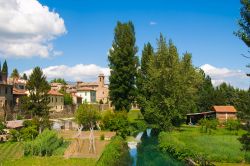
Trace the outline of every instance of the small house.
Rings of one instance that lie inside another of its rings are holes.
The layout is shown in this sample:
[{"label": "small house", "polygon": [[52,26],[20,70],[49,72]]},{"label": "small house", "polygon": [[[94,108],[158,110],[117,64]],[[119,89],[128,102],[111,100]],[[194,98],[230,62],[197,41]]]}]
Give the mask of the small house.
[{"label": "small house", "polygon": [[48,106],[50,107],[50,111],[56,112],[60,112],[63,111],[64,107],[64,98],[63,94],[62,94],[55,90],[50,90],[48,93],[50,101],[49,105]]},{"label": "small house", "polygon": [[221,122],[226,121],[229,119],[237,119],[236,112],[237,114],[237,111],[234,106],[213,106],[212,109],[213,112],[214,110],[217,119]]}]

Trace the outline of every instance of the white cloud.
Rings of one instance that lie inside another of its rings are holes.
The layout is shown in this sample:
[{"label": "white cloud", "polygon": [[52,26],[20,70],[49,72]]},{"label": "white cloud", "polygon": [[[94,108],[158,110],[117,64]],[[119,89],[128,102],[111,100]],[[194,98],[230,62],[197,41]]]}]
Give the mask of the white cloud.
[{"label": "white cloud", "polygon": [[152,25],[152,26],[157,24],[157,22],[152,21],[151,20],[149,24]]},{"label": "white cloud", "polygon": [[[55,66],[50,66],[43,69],[44,74],[46,75],[48,79],[59,78],[63,78],[68,81],[95,81],[100,73],[102,73],[106,76],[109,76],[110,74],[110,69],[108,68],[101,67],[94,64],[85,65],[83,64],[78,64],[74,66],[61,65]],[[32,69],[22,72],[25,73],[28,75],[30,75],[32,71]]]},{"label": "white cloud", "polygon": [[243,71],[239,70],[234,70],[226,68],[221,68],[215,67],[209,64],[205,64],[200,67],[205,73],[211,77],[213,85],[216,86],[220,85],[221,83],[225,82],[239,88],[243,89],[247,89],[249,88],[250,80]]},{"label": "white cloud", "polygon": [[59,14],[53,11],[49,11],[48,7],[41,4],[36,0],[0,0],[0,44],[0,55],[6,57],[30,57],[34,56],[47,57],[59,52],[53,50],[52,40],[61,35],[66,33],[66,29],[64,23],[64,19],[60,18]]}]

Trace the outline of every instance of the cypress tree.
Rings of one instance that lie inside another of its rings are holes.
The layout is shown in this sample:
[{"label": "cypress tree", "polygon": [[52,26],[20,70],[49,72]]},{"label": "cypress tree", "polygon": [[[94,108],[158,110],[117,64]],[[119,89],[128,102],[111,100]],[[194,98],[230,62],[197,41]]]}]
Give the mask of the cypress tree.
[{"label": "cypress tree", "polygon": [[19,78],[19,73],[17,69],[16,68],[14,69],[13,70],[10,77],[13,78]]},{"label": "cypress tree", "polygon": [[3,74],[8,74],[8,66],[6,60],[5,60],[3,64],[2,71]]},{"label": "cypress tree", "polygon": [[117,111],[125,109],[125,110],[129,111],[131,107],[131,104],[134,100],[136,93],[136,88],[135,84],[138,64],[138,60],[135,54],[137,53],[137,48],[135,45],[136,40],[135,35],[134,26],[132,22],[124,23],[118,22],[115,31],[112,47],[109,51],[109,66],[111,70],[111,74],[109,78],[110,85],[109,86],[109,93],[110,99],[115,107],[116,112]]}]

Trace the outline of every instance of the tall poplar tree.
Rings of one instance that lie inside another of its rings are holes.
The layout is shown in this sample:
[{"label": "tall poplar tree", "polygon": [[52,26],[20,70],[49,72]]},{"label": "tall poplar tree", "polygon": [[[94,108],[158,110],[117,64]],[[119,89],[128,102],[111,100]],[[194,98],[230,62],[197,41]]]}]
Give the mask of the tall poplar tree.
[{"label": "tall poplar tree", "polygon": [[149,101],[149,99],[151,95],[149,92],[150,84],[151,83],[149,79],[150,79],[150,74],[149,76],[150,70],[150,66],[154,59],[154,52],[153,48],[150,43],[146,43],[148,44],[145,44],[143,49],[142,52],[141,61],[141,65],[139,69],[138,70],[137,81],[136,83],[138,92],[137,97],[136,99],[141,108],[141,112],[144,112],[145,106],[148,99]]},{"label": "tall poplar tree", "polygon": [[111,70],[111,74],[109,78],[110,85],[109,86],[109,93],[110,99],[115,107],[116,112],[117,111],[125,109],[125,110],[129,111],[131,107],[131,103],[134,101],[136,93],[136,88],[135,84],[137,71],[138,62],[138,58],[136,57],[137,49],[135,42],[136,42],[134,26],[132,22],[124,23],[118,22],[114,34],[114,41],[113,39],[112,49],[109,50],[109,54],[108,58],[109,62],[109,66]]}]

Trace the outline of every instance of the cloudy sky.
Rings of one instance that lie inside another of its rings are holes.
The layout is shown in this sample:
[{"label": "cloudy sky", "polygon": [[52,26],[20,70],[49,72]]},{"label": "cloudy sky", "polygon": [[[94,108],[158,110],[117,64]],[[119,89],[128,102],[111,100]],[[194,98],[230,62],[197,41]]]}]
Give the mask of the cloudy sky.
[{"label": "cloudy sky", "polygon": [[105,1],[89,0],[0,0],[0,61],[7,59],[10,72],[15,68],[22,72],[30,73],[31,69],[36,66],[42,67],[48,78],[62,77],[70,81],[82,80],[87,81],[93,81],[99,73],[109,74],[107,57],[107,53],[112,44],[113,36],[113,30],[118,20],[123,21],[132,20],[135,26],[137,42],[139,49],[138,55],[139,57],[144,43],[150,42],[156,47],[156,39],[161,32],[165,35],[167,39],[171,38],[176,45],[180,54],[187,51],[192,53],[194,65],[201,68],[212,77],[214,85],[217,85],[224,81],[237,87],[247,89],[250,83],[250,79],[244,75],[250,70],[245,67],[250,60],[241,56],[241,54],[247,54],[248,48],[232,33],[238,29],[237,20],[239,18],[240,0],[181,0],[177,1],[173,0],[135,1],[131,0],[123,1],[107,0]]}]

